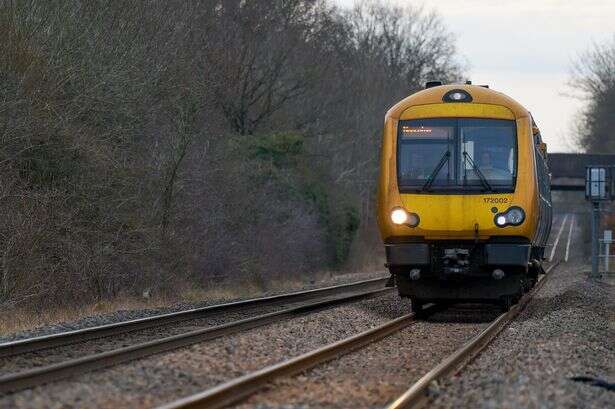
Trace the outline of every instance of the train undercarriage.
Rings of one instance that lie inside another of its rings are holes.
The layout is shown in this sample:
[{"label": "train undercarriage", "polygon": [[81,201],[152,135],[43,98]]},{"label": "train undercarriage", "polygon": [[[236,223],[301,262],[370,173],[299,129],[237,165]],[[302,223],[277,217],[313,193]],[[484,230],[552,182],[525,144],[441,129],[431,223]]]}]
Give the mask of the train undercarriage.
[{"label": "train undercarriage", "polygon": [[448,303],[467,302],[490,303],[499,305],[506,310],[517,301],[521,296],[535,285],[539,274],[543,272],[540,261],[543,257],[544,249],[534,247],[523,239],[500,237],[495,241],[432,241],[398,242],[386,244],[387,265],[397,286],[400,296],[411,298],[414,310],[418,311],[424,303]]}]

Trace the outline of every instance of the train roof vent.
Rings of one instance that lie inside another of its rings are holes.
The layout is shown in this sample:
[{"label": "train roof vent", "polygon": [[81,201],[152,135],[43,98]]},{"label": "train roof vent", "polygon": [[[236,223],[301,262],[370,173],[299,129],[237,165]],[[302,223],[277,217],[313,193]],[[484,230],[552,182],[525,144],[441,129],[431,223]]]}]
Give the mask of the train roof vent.
[{"label": "train roof vent", "polygon": [[425,87],[426,89],[442,85],[442,82],[440,81],[428,81],[427,83],[426,81]]}]

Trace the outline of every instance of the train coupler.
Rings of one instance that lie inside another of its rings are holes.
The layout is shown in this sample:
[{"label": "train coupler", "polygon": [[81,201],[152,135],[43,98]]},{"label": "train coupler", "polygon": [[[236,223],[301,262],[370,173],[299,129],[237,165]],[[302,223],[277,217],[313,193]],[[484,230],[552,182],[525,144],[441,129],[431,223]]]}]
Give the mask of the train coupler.
[{"label": "train coupler", "polygon": [[468,249],[458,248],[449,248],[444,250],[444,256],[442,257],[443,265],[443,271],[444,275],[457,274],[466,274],[469,272],[470,262],[469,260],[470,256],[470,252]]}]

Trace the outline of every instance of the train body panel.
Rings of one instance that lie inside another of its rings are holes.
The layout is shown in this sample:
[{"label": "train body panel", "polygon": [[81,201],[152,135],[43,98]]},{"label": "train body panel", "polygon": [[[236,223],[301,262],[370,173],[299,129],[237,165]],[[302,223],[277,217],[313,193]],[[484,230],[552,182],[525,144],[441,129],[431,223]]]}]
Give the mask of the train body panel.
[{"label": "train body panel", "polygon": [[551,224],[551,207],[545,146],[529,112],[514,100],[502,94],[482,87],[467,85],[450,85],[431,88],[417,93],[401,101],[387,112],[384,125],[378,198],[378,222],[387,253],[387,262],[392,274],[396,277],[401,294],[426,301],[440,299],[499,299],[513,296],[531,283],[539,270]]}]

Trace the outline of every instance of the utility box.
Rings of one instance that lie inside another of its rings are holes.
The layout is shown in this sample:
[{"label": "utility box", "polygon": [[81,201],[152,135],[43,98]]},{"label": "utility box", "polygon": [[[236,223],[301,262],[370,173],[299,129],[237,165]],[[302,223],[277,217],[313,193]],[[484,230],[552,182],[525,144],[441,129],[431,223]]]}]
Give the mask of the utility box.
[{"label": "utility box", "polygon": [[[591,202],[592,206],[592,270],[590,274],[590,278],[596,278],[600,277],[599,268],[599,259],[605,255],[600,256],[599,245],[600,240],[598,234],[600,222],[601,203],[612,200],[615,196],[615,186],[614,181],[615,171],[615,167],[611,165],[599,165],[595,166],[586,166],[586,182],[585,191],[586,199]],[[607,261],[610,255],[606,255]]]},{"label": "utility box", "polygon": [[586,169],[586,186],[585,193],[586,199],[593,202],[600,201],[606,201],[613,200],[614,196],[613,175],[613,167],[609,166],[588,166]]},{"label": "utility box", "polygon": [[604,253],[602,256],[604,259],[604,264],[605,268],[604,271],[608,273],[609,272],[610,260],[611,256],[610,251],[611,244],[613,243],[613,239],[612,230],[604,230],[604,236],[603,240],[601,240],[604,245]]}]

